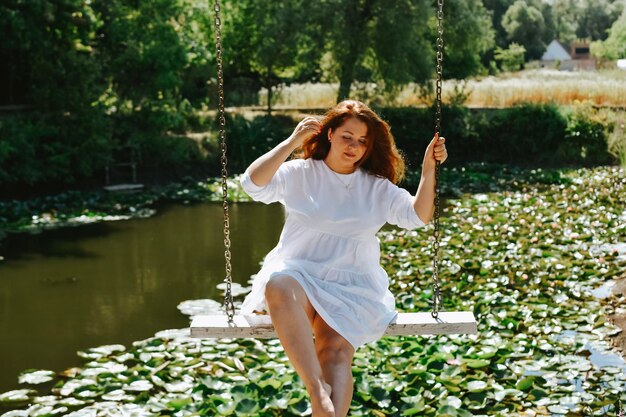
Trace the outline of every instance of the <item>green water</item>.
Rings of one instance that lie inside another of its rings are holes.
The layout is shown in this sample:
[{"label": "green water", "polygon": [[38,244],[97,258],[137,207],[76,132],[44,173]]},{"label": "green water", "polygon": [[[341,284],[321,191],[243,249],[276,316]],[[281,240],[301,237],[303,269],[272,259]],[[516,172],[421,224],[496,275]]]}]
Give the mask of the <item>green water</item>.
[{"label": "green water", "polygon": [[[159,210],[153,218],[103,223],[50,231],[35,235],[27,234],[10,236],[0,248],[0,300],[0,392],[18,388],[17,374],[24,369],[37,368],[58,371],[82,364],[75,351],[106,344],[123,344],[127,346],[133,341],[145,339],[164,329],[187,327],[188,319],[176,307],[183,300],[209,298],[221,300],[222,292],[215,287],[224,279],[223,221],[221,204],[203,204],[192,206],[168,206]],[[231,231],[234,280],[244,285],[259,268],[259,262],[278,240],[284,218],[281,206],[247,203],[231,205]]]}]

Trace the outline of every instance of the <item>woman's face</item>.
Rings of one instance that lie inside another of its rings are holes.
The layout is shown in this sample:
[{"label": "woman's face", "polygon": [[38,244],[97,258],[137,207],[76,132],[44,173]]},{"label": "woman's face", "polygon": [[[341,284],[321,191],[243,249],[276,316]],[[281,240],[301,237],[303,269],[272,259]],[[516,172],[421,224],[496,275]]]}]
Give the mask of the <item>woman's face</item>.
[{"label": "woman's face", "polygon": [[354,117],[345,120],[345,122],[334,130],[329,130],[329,137],[331,145],[328,156],[336,163],[344,167],[348,167],[353,169],[355,164],[360,161],[366,152],[368,147],[367,126],[364,122]]}]

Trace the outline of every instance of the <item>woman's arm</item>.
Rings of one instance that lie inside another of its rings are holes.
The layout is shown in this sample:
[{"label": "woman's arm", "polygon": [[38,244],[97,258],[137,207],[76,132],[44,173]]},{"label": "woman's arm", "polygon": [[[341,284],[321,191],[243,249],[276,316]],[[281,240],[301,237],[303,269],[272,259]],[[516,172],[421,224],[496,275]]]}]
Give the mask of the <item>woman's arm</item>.
[{"label": "woman's arm", "polygon": [[420,181],[414,200],[413,205],[416,212],[419,217],[423,222],[428,223],[431,221],[434,212],[435,184],[435,173],[436,161],[439,160],[442,164],[447,158],[447,152],[444,144],[445,138],[439,138],[437,133],[428,146],[426,150],[422,167],[422,173]]},{"label": "woman's arm", "polygon": [[292,153],[295,150],[302,145],[303,141],[308,137],[318,133],[321,126],[318,120],[312,117],[307,117],[298,124],[290,136],[274,148],[254,161],[248,168],[247,171],[252,181],[258,186],[263,187],[269,183],[280,166]]}]

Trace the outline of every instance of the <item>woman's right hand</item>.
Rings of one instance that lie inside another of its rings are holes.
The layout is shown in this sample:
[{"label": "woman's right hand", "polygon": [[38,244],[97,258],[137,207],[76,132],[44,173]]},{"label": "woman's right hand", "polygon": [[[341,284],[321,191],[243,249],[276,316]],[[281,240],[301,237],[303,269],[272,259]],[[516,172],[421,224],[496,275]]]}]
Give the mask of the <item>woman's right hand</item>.
[{"label": "woman's right hand", "polygon": [[301,121],[296,127],[290,137],[292,143],[296,148],[301,146],[305,140],[319,133],[321,129],[321,124],[317,118],[310,116],[308,116]]}]

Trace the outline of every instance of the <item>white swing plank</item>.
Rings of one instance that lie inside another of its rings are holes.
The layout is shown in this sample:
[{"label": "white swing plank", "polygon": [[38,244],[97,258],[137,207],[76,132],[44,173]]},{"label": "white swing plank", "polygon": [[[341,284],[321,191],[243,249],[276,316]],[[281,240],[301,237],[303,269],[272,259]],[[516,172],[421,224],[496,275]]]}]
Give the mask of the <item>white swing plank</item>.
[{"label": "white swing plank", "polygon": [[[421,312],[419,313],[399,313],[395,321],[389,325],[384,335],[390,336],[403,335],[431,335],[454,334],[477,334],[477,322],[472,312],[440,312],[437,319],[433,318],[429,312]],[[269,315],[253,315],[249,316],[235,315],[234,320],[234,325],[229,325],[226,315],[206,315],[204,316],[196,316],[192,321],[190,328],[191,337],[202,338],[272,338],[276,337]]]}]

